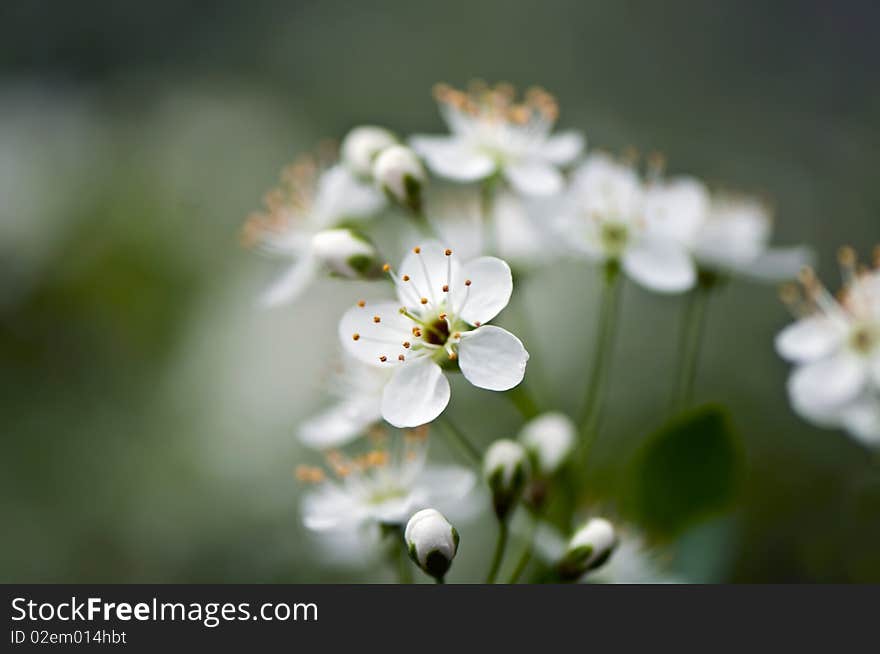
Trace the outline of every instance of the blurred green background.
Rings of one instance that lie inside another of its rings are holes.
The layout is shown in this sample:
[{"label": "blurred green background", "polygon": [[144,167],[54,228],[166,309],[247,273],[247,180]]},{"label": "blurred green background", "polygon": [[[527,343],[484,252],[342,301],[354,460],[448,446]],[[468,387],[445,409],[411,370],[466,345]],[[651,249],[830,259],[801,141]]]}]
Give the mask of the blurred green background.
[{"label": "blurred green background", "polygon": [[[820,251],[822,276],[835,285],[835,250],[851,243],[865,256],[880,238],[878,47],[875,28],[880,12],[876,4],[803,2],[627,2],[499,0],[432,3],[359,1],[135,2],[3,2],[0,15],[0,397],[2,409],[0,581],[218,582],[332,581],[391,578],[382,567],[363,575],[322,565],[297,520],[297,485],[290,470],[307,456],[294,440],[294,424],[321,403],[323,366],[336,347],[336,319],[357,292],[328,280],[294,306],[267,312],[253,306],[256,294],[278,269],[238,247],[238,229],[287,160],[362,121],[387,125],[400,133],[442,130],[429,90],[437,80],[462,85],[473,77],[544,86],[560,98],[562,126],[584,128],[592,146],[664,151],[672,172],[685,171],[770,197],[777,209],[777,243],[810,243]],[[747,479],[738,509],[686,532],[675,549],[676,572],[695,581],[880,581],[880,463],[842,433],[813,429],[791,414],[784,389],[787,369],[771,349],[773,336],[789,319],[773,288],[735,281],[714,301],[698,387],[699,400],[725,403],[744,445]],[[663,414],[672,369],[681,300],[655,297],[628,285],[609,411],[594,456],[595,493],[613,498],[627,462]],[[568,262],[542,272],[522,291],[536,328],[525,335],[544,402],[562,410],[576,407],[586,364],[570,349],[589,342],[598,276]],[[518,417],[501,398],[457,386],[450,411],[483,442],[516,432]],[[472,559],[454,568],[451,582],[483,570],[493,535],[491,521],[462,527],[463,549]],[[487,407],[502,416],[486,433],[476,414]]]}]

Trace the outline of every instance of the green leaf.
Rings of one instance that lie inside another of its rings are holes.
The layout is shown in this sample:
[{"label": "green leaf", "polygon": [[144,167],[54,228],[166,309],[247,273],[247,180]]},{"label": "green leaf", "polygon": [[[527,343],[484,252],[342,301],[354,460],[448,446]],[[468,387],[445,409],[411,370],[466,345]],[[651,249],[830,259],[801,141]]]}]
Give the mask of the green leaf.
[{"label": "green leaf", "polygon": [[673,536],[694,523],[729,509],[737,499],[743,475],[743,459],[741,443],[733,429],[727,413],[721,406],[709,405],[685,413],[672,420],[650,436],[639,449],[631,462],[630,471],[631,484],[625,505],[631,517],[647,530],[662,536]]}]

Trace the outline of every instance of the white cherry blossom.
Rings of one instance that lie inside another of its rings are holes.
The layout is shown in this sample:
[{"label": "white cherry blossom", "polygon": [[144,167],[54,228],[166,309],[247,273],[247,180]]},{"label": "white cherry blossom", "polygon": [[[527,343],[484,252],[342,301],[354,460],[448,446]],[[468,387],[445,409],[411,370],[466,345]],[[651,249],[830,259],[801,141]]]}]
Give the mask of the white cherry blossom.
[{"label": "white cherry blossom", "polygon": [[367,240],[349,229],[337,229],[338,224],[348,220],[360,220],[377,212],[385,205],[383,194],[370,184],[361,182],[344,166],[339,164],[323,169],[314,158],[306,156],[285,169],[282,174],[281,184],[266,195],[264,209],[251,215],[245,225],[243,238],[246,245],[257,247],[268,254],[293,261],[280,278],[265,291],[261,298],[263,304],[273,306],[293,300],[304,291],[322,270],[347,277],[356,277],[369,272],[375,262],[376,251]]},{"label": "white cherry blossom", "polygon": [[339,324],[339,335],[344,347],[352,356],[368,364],[394,370],[383,392],[381,411],[385,420],[397,427],[412,427],[430,422],[444,410],[450,398],[450,387],[443,370],[457,367],[469,382],[481,388],[498,391],[508,390],[522,381],[529,355],[518,338],[502,328],[486,324],[506,306],[512,293],[512,275],[509,267],[501,258],[481,257],[461,264],[451,250],[433,242],[413,248],[396,272],[386,265],[386,270],[395,282],[397,300],[381,302],[359,302],[345,313]]},{"label": "white cherry blossom", "polygon": [[327,458],[328,471],[321,467],[301,465],[297,470],[298,479],[310,486],[301,498],[301,515],[306,528],[321,535],[330,547],[334,543],[370,549],[379,544],[381,526],[403,527],[415,511],[434,506],[453,513],[475,487],[476,475],[471,470],[453,465],[432,465],[426,463],[428,445],[426,432],[420,431],[409,433],[385,446],[353,457],[332,451]]},{"label": "white cherry blossom", "polygon": [[414,136],[410,141],[412,146],[425,160],[429,168],[438,176],[461,182],[471,182],[485,179],[497,174],[503,176],[518,192],[529,195],[550,195],[560,192],[565,184],[559,168],[573,163],[583,148],[583,137],[574,131],[550,135],[558,116],[558,105],[553,97],[539,88],[529,89],[521,102],[517,102],[515,90],[508,84],[499,84],[493,87],[478,84],[466,93],[441,84],[435,87],[435,96],[451,133],[447,136]]},{"label": "white cherry blossom", "polygon": [[825,427],[841,427],[863,444],[880,447],[880,270],[858,272],[855,255],[850,248],[841,250],[841,262],[846,282],[837,299],[830,294],[809,269],[802,274],[803,294],[793,286],[787,288],[784,297],[801,317],[781,332],[776,339],[776,348],[781,356],[796,365],[788,383],[788,390],[793,408],[805,419]]},{"label": "white cherry blossom", "polygon": [[683,243],[667,230],[657,228],[654,222],[648,220],[648,204],[644,185],[633,167],[602,153],[597,153],[589,156],[575,172],[570,188],[556,213],[555,226],[560,238],[577,252],[590,259],[604,262],[617,261],[630,278],[650,290],[670,293],[687,291],[696,282],[696,268]]}]

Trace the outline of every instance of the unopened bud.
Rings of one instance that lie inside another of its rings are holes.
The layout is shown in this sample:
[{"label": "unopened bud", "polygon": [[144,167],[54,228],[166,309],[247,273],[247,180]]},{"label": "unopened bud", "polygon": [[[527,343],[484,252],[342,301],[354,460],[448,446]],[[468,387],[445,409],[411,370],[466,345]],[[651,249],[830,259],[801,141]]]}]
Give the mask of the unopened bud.
[{"label": "unopened bud", "polygon": [[343,140],[341,147],[341,154],[342,160],[354,174],[360,177],[369,177],[372,172],[373,162],[379,153],[386,148],[398,142],[392,133],[384,128],[373,126],[360,126],[351,130]]},{"label": "unopened bud", "polygon": [[409,520],[405,529],[404,539],[410,556],[415,563],[427,574],[441,581],[449,569],[456,554],[459,542],[459,536],[456,530],[440,512],[434,509],[424,509],[414,514]]},{"label": "unopened bud", "polygon": [[500,520],[504,520],[518,499],[529,478],[530,470],[527,453],[524,447],[515,441],[502,439],[494,442],[485,453],[483,465],[483,474],[493,495],[493,503],[496,514]]},{"label": "unopened bud", "polygon": [[395,201],[399,203],[416,213],[421,213],[421,191],[426,179],[426,173],[419,159],[411,149],[401,145],[392,145],[381,152],[375,159],[372,170],[374,179],[380,188]]},{"label": "unopened bud", "polygon": [[529,421],[522,429],[519,436],[519,440],[525,447],[538,474],[544,477],[549,476],[556,472],[572,451],[575,440],[576,428],[571,419],[562,413],[554,412],[547,412]]},{"label": "unopened bud", "polygon": [[565,553],[559,564],[559,572],[561,577],[566,580],[572,580],[576,579],[588,571],[600,567],[608,560],[617,544],[617,537],[613,525],[608,521],[602,518],[593,518],[574,533],[570,540]]},{"label": "unopened bud", "polygon": [[341,228],[321,231],[312,237],[312,251],[318,260],[332,273],[348,278],[357,278],[366,277],[378,270],[378,257],[374,246],[364,237],[349,229]]}]

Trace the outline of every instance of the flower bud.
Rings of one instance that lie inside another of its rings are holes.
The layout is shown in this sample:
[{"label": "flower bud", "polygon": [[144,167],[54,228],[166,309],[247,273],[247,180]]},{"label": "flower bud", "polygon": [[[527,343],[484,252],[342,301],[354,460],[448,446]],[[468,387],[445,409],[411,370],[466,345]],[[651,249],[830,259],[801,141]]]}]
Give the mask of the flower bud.
[{"label": "flower bud", "polygon": [[493,495],[493,503],[496,514],[500,520],[504,520],[511,509],[515,504],[529,478],[530,468],[526,451],[520,444],[508,439],[502,439],[494,442],[485,453],[483,465],[483,474]]},{"label": "flower bud", "polygon": [[570,418],[562,413],[554,412],[547,412],[531,420],[524,426],[519,435],[519,440],[528,452],[536,472],[542,476],[546,477],[555,473],[572,451],[575,440],[576,428]]},{"label": "flower bud", "polygon": [[392,145],[381,152],[375,159],[372,170],[375,181],[392,199],[416,213],[421,213],[421,189],[426,180],[426,173],[419,159],[411,149],[401,145]]},{"label": "flower bud", "polygon": [[372,166],[375,158],[381,151],[397,142],[393,134],[384,128],[373,126],[360,126],[351,130],[342,141],[341,150],[341,156],[342,160],[354,174],[360,177],[369,177],[372,172]]},{"label": "flower bud", "polygon": [[357,278],[366,277],[378,270],[378,260],[377,253],[373,245],[364,237],[349,229],[341,228],[326,230],[319,232],[312,237],[312,251],[316,258],[332,273],[348,278]]},{"label": "flower bud", "polygon": [[436,579],[441,580],[449,569],[456,554],[459,542],[459,536],[456,530],[441,513],[434,509],[425,509],[417,512],[409,520],[405,529],[404,538],[410,557],[424,572]]},{"label": "flower bud", "polygon": [[574,533],[570,540],[565,553],[559,564],[559,572],[561,577],[566,580],[572,580],[576,579],[588,571],[599,567],[607,561],[617,544],[617,537],[613,525],[608,521],[602,518],[593,518]]}]

